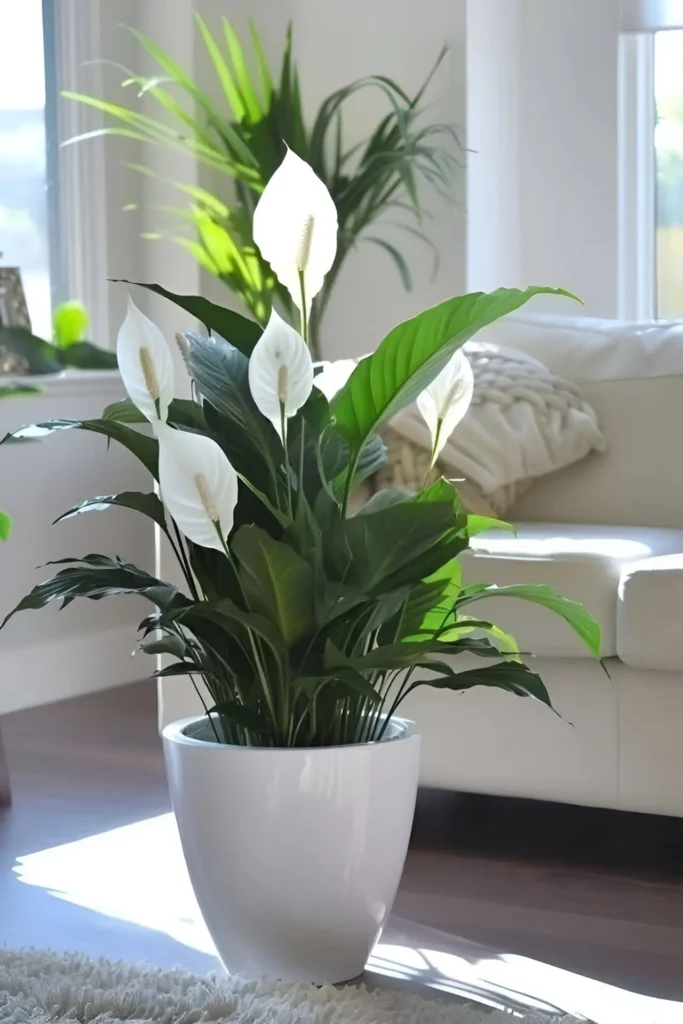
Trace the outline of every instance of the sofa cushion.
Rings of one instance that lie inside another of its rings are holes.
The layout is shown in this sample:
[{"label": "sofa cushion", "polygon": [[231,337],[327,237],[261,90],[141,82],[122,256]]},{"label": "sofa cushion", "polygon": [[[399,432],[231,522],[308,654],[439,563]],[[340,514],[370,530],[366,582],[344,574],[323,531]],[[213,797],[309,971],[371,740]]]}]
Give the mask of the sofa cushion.
[{"label": "sofa cushion", "polygon": [[536,481],[509,514],[517,520],[598,523],[646,524],[674,528],[683,527],[683,474],[677,471],[676,439],[683,435],[683,322],[626,322],[521,313],[500,320],[477,335],[477,339],[515,347],[542,361],[552,373],[578,384],[583,395],[595,410],[608,447],[604,453],[593,453],[580,462]]},{"label": "sofa cushion", "polygon": [[[624,569],[654,556],[683,552],[683,530],[637,527],[614,527],[553,523],[522,523],[517,525],[517,535],[498,530],[489,531],[473,539],[471,547],[462,557],[465,583],[488,582],[500,585],[538,583],[551,585],[568,598],[582,602],[600,623],[602,631],[602,653],[606,658],[617,654],[617,608],[619,587]],[[484,600],[467,610],[506,628],[516,636],[522,651],[553,657],[591,657],[590,653],[562,620],[544,608],[525,601],[498,597]]]},{"label": "sofa cushion", "polygon": [[683,671],[683,646],[680,635],[681,613],[683,609],[683,554],[669,554],[637,561],[622,567],[617,606],[617,653],[621,660],[632,667],[671,671]]}]

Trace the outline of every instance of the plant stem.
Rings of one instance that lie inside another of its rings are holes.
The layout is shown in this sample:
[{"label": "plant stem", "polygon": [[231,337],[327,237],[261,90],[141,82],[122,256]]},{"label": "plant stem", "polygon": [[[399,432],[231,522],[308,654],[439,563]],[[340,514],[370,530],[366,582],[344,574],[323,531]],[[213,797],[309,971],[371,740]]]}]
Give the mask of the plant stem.
[{"label": "plant stem", "polygon": [[[252,630],[247,627],[247,631],[249,638],[253,657],[264,694],[264,698],[272,719],[274,725],[277,730],[277,718],[268,686],[267,678],[255,639]],[[219,523],[215,523],[216,531],[220,539],[225,554],[233,570],[237,582],[241,589],[240,580],[225,539],[222,534]],[[243,591],[242,592],[242,598],[246,601]]]},{"label": "plant stem", "polygon": [[290,462],[287,439],[287,421],[284,403],[280,402],[280,416],[281,434],[284,451],[285,468],[287,480],[288,509],[290,518],[293,518],[293,510],[291,484],[291,475]]},{"label": "plant stem", "polygon": [[172,549],[184,575],[192,598],[197,602],[200,598],[195,583],[191,567],[183,544],[182,537],[175,521],[171,519],[176,537],[176,544],[168,531],[167,536],[171,545]]}]

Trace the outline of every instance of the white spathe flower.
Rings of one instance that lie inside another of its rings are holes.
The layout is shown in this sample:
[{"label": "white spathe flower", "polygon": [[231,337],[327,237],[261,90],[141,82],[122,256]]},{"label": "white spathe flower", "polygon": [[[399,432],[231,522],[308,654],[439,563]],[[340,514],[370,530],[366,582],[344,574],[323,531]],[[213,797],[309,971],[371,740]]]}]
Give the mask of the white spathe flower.
[{"label": "white spathe flower", "polygon": [[263,257],[270,265],[279,280],[289,291],[298,309],[302,309],[300,274],[303,278],[308,313],[312,299],[321,290],[324,280],[335,259],[337,247],[337,210],[325,185],[308,164],[288,149],[283,161],[270,179],[260,198],[253,215],[253,238]]},{"label": "white spathe flower", "polygon": [[176,430],[165,424],[158,429],[159,451],[159,481],[162,500],[181,532],[190,540],[200,546],[224,551],[224,542],[232,528],[238,495],[238,476],[226,455],[214,440],[204,435]]},{"label": "white spathe flower", "polygon": [[432,439],[432,464],[435,462],[450,436],[465,415],[471,403],[474,387],[474,379],[471,365],[462,350],[458,350],[434,380],[418,397],[417,406],[427,425]]},{"label": "white spathe flower", "polygon": [[272,422],[282,437],[282,417],[288,418],[294,416],[305,403],[311,392],[313,384],[313,364],[310,352],[302,337],[273,310],[264,332],[252,351],[249,361],[249,386],[255,403],[262,414]]},{"label": "white spathe flower", "polygon": [[357,365],[357,361],[353,359],[343,359],[332,362],[323,363],[323,369],[314,378],[314,384],[325,396],[329,401],[344,387]]},{"label": "white spathe flower", "polygon": [[171,352],[159,328],[137,308],[129,296],[126,317],[118,333],[116,353],[119,371],[129,397],[142,414],[152,423],[166,423],[169,405],[174,396],[174,372]]}]

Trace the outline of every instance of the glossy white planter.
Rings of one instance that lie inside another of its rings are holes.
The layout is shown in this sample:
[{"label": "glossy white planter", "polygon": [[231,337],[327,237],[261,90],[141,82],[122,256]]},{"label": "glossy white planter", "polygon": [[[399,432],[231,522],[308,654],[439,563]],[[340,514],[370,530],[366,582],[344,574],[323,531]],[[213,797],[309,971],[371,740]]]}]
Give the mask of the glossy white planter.
[{"label": "glossy white planter", "polygon": [[190,877],[205,922],[227,970],[254,977],[333,984],[359,976],[390,912],[402,871],[413,819],[419,769],[419,737],[413,724],[396,718],[392,726],[393,737],[377,743],[327,748],[279,749],[226,746],[198,739],[208,727],[205,719],[197,717],[170,724],[162,732],[171,795]]}]

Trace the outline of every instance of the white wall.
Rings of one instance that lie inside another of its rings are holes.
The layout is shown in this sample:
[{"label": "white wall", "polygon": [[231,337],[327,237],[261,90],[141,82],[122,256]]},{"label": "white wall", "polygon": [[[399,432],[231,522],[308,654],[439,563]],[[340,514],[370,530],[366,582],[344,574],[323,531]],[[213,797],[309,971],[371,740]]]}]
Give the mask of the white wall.
[{"label": "white wall", "polygon": [[[94,496],[129,490],[149,490],[149,476],[131,454],[113,443],[108,449],[105,437],[73,430],[57,434],[39,441],[5,445],[0,451],[0,503],[14,518],[14,536],[0,548],[0,619],[4,617],[34,585],[51,577],[61,567],[45,565],[52,560],[91,553],[118,555],[150,572],[154,567],[154,538],[152,524],[134,511],[120,509],[92,512],[53,526],[54,519],[78,503]],[[0,633],[0,713],[144,678],[153,668],[151,658],[131,655],[136,646],[136,625],[152,608],[144,600],[125,597],[98,601],[78,600],[62,612],[55,606],[20,613]],[[42,395],[0,401],[0,436],[23,424],[59,417],[97,417],[106,405],[123,397],[123,389],[117,374],[70,374],[61,379],[43,382]]]},{"label": "white wall", "polygon": [[575,312],[608,317],[617,315],[618,237],[618,64],[619,0],[470,0],[468,11],[468,143],[474,151],[469,157],[468,287],[539,284],[561,285],[577,293],[586,303],[582,310],[563,300],[537,300],[536,308],[560,311],[563,305]]}]

